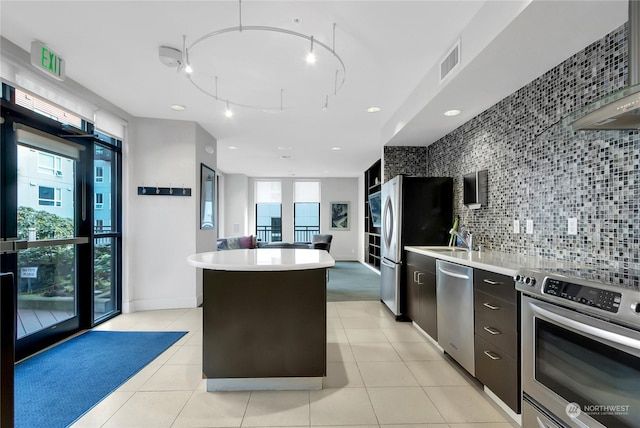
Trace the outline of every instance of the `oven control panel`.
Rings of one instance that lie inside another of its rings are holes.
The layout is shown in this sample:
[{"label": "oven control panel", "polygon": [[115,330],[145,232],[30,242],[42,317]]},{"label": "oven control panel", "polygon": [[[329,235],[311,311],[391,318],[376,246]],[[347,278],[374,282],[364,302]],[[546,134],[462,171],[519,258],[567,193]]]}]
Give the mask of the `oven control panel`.
[{"label": "oven control panel", "polygon": [[622,299],[622,294],[617,292],[586,286],[552,278],[546,278],[543,285],[543,293],[572,301],[573,302],[607,311],[613,313],[617,313]]}]

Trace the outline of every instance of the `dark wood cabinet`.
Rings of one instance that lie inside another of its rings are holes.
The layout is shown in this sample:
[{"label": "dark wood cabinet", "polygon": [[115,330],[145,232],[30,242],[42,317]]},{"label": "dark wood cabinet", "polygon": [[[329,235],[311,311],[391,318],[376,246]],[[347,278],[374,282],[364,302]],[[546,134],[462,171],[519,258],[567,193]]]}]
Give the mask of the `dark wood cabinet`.
[{"label": "dark wood cabinet", "polygon": [[521,408],[520,385],[520,340],[519,336],[520,326],[520,308],[518,294],[515,289],[514,281],[511,277],[482,270],[475,268],[474,273],[475,370],[475,377],[494,393],[516,413],[520,413]]},{"label": "dark wood cabinet", "polygon": [[505,357],[502,349],[476,335],[475,340],[475,371],[476,378],[484,384],[497,396],[515,412],[520,414],[520,397],[519,364],[517,359],[510,357]]},{"label": "dark wood cabinet", "polygon": [[286,378],[295,383],[295,378],[316,380],[326,376],[326,267],[317,269],[269,271],[231,271],[203,269],[203,374],[207,381],[207,391],[224,390],[232,384],[247,388],[256,384],[268,384]]},{"label": "dark wood cabinet", "polygon": [[380,191],[382,182],[381,169],[381,160],[377,160],[364,174],[364,202],[365,206],[364,213],[365,236],[364,249],[364,262],[377,269],[380,269],[380,250],[381,242],[380,227],[375,225],[371,213],[369,205],[369,195],[373,194]]},{"label": "dark wood cabinet", "polygon": [[406,262],[407,306],[407,315],[413,321],[424,331],[437,341],[437,314],[436,291],[436,259],[431,257],[409,251],[405,252]]}]

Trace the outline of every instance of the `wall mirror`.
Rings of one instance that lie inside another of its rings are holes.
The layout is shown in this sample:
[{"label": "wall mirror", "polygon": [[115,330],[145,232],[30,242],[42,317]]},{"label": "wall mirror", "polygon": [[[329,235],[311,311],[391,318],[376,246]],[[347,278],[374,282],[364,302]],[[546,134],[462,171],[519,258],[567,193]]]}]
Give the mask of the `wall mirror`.
[{"label": "wall mirror", "polygon": [[216,182],[216,176],[214,170],[203,164],[201,164],[201,221],[200,229],[215,229],[215,206],[216,202],[215,198]]}]

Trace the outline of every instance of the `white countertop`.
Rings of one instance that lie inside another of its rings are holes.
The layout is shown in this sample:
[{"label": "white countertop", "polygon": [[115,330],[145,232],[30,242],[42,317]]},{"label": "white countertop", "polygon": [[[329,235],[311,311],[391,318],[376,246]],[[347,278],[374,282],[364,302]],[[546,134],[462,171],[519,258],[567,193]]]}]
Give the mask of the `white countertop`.
[{"label": "white countertop", "polygon": [[573,268],[581,266],[575,263],[559,261],[540,257],[498,252],[496,251],[448,251],[444,249],[451,247],[409,246],[405,246],[405,250],[425,255],[431,257],[467,266],[510,276],[513,276],[522,269],[549,268]]},{"label": "white countertop", "polygon": [[258,249],[243,249],[219,251],[195,254],[188,257],[187,262],[192,266],[205,269],[231,271],[274,271],[303,270],[325,268],[334,266],[335,262],[326,250],[309,249],[269,248],[260,248]]}]

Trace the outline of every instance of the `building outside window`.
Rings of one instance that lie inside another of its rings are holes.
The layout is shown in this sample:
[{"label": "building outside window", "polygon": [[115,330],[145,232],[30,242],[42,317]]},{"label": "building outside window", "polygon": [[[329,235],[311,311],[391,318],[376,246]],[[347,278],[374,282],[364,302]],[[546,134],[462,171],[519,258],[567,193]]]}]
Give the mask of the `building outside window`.
[{"label": "building outside window", "polygon": [[256,235],[257,239],[265,242],[278,242],[282,241],[282,200],[281,195],[282,193],[280,181],[257,181],[255,184],[256,206]]},{"label": "building outside window", "polygon": [[320,233],[320,182],[300,181],[294,183],[294,241],[299,242],[310,242],[313,235]]},{"label": "building outside window", "polygon": [[95,182],[98,183],[103,183],[104,181],[104,168],[101,166],[96,166],[95,171]]},{"label": "building outside window", "polygon": [[42,152],[38,152],[38,172],[42,174],[52,175],[57,176],[62,176],[62,161],[61,157]]},{"label": "building outside window", "polygon": [[61,188],[56,188],[44,186],[39,186],[38,191],[38,204],[44,206],[54,206],[61,207]]},{"label": "building outside window", "polygon": [[95,208],[98,209],[102,209],[104,205],[104,195],[101,193],[96,193],[95,196]]}]

